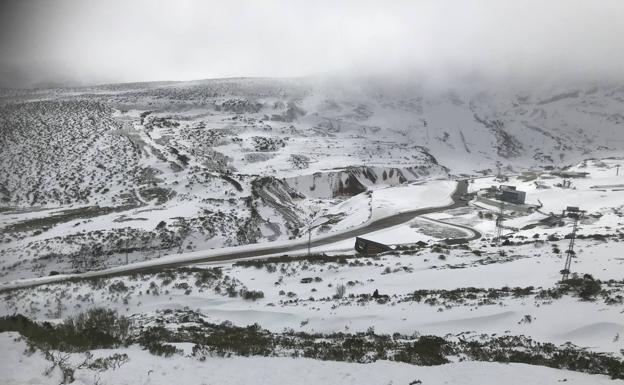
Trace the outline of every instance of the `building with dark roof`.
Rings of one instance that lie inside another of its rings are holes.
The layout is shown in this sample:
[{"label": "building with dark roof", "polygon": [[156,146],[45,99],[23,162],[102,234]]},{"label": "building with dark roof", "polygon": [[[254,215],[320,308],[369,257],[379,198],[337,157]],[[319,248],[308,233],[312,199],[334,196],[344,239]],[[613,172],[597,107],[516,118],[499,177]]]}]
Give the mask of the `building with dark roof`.
[{"label": "building with dark roof", "polygon": [[355,249],[359,254],[370,255],[375,255],[384,252],[394,250],[390,246],[380,243],[365,239],[356,236]]},{"label": "building with dark roof", "polygon": [[514,204],[525,204],[526,192],[517,190],[513,189],[503,189],[500,196],[500,200],[506,202]]}]

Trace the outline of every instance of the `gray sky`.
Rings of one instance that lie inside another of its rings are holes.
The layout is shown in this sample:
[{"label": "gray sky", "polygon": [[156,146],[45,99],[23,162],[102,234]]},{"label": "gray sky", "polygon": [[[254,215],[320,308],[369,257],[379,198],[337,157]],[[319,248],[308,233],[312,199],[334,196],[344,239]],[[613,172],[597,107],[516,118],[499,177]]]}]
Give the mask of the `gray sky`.
[{"label": "gray sky", "polygon": [[225,0],[221,1],[89,0],[3,1],[0,13],[0,85],[25,86],[40,82],[100,83],[160,80],[185,80],[221,77],[252,76],[294,76],[329,73],[417,73],[427,77],[443,79],[468,76],[481,76],[500,80],[553,78],[624,80],[624,0],[538,0],[425,1],[307,0],[263,1]]}]

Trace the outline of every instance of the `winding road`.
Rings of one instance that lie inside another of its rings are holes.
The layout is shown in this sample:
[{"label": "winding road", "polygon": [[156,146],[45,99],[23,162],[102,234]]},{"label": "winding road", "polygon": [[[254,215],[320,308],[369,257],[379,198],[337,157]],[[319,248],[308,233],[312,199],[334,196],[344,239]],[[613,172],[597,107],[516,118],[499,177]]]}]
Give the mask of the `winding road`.
[{"label": "winding road", "polygon": [[[193,253],[188,253],[188,257],[170,260],[154,260],[143,262],[96,271],[76,274],[60,275],[30,279],[24,279],[0,285],[0,292],[6,290],[36,286],[55,282],[124,275],[135,273],[159,271],[165,269],[209,262],[222,262],[257,257],[288,253],[304,250],[308,247],[307,241],[301,240],[284,245],[258,245],[258,248],[236,251],[234,247],[230,250],[224,249],[219,255],[217,250],[211,250],[203,255],[199,252]],[[419,216],[467,206],[467,202],[461,198],[467,193],[468,181],[460,180],[451,196],[453,203],[445,206],[424,208],[403,212],[373,221],[359,228],[313,240],[309,247],[318,247],[345,240],[405,223]],[[481,234],[473,229],[449,223],[440,222],[450,226],[462,227],[474,233],[472,237],[460,238],[467,241],[480,238]]]}]

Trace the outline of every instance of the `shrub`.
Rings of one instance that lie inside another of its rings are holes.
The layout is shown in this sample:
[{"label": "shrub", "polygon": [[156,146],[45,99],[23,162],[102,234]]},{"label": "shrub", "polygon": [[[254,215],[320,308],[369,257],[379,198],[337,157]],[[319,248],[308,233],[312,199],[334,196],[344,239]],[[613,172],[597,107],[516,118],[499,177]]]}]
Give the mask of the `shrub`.
[{"label": "shrub", "polygon": [[243,299],[247,300],[251,300],[254,301],[259,299],[264,298],[264,294],[262,291],[248,290],[242,290],[240,291],[240,295]]},{"label": "shrub", "polygon": [[120,342],[125,340],[128,336],[130,324],[129,320],[123,316],[118,316],[116,312],[110,309],[98,308],[93,308],[72,318],[68,318],[64,324],[69,330],[73,330],[75,334],[81,335],[91,339],[91,343],[97,346],[102,341],[102,347],[111,346],[105,341],[116,342]]},{"label": "shrub", "polygon": [[105,371],[110,369],[114,369],[118,368],[129,361],[128,354],[122,353],[124,354],[116,353],[111,356],[98,358],[87,364],[87,368],[98,371]]},{"label": "shrub", "polygon": [[235,327],[225,323],[221,325],[211,325],[210,333],[201,333],[201,335],[196,335],[196,341],[197,345],[193,348],[193,356],[200,357],[215,353],[220,356],[225,356],[232,353],[244,356],[257,355],[267,356],[271,354],[272,350],[276,346],[271,333],[260,328],[259,324],[250,325],[246,327]]},{"label": "shrub", "polygon": [[92,349],[116,347],[127,342],[130,323],[127,318],[118,315],[112,310],[100,308],[94,308],[73,318],[69,318],[62,324],[55,326],[48,323],[38,324],[21,315],[0,317],[0,332],[15,331],[26,337],[31,345],[43,349],[53,349],[63,351],[83,351]]},{"label": "shrub", "polygon": [[602,290],[600,281],[592,279],[590,280],[584,280],[580,292],[579,290],[579,295],[582,299],[587,300],[593,300]]},{"label": "shrub", "polygon": [[148,350],[151,354],[160,356],[169,357],[181,351],[181,350],[172,345],[158,342],[154,342],[147,346]]},{"label": "shrub", "polygon": [[452,353],[452,350],[447,341],[440,337],[434,336],[423,336],[411,344],[409,344],[400,351],[395,358],[395,360],[419,365],[441,365],[449,362],[446,356]]},{"label": "shrub", "polygon": [[[345,265],[348,264],[348,259],[354,259],[358,257],[354,255],[333,255],[329,256],[324,254],[310,254],[312,255],[296,256],[291,256],[285,255],[261,259],[256,259],[239,261],[234,263],[233,266],[250,267],[261,268],[264,266],[273,264],[286,263],[307,262],[311,264],[316,264],[337,263],[341,265]],[[276,270],[270,269],[274,271]]]},{"label": "shrub", "polygon": [[116,281],[110,285],[109,288],[109,292],[112,293],[118,293],[127,292],[128,290],[128,288],[123,281]]},{"label": "shrub", "polygon": [[340,284],[336,286],[336,292],[335,297],[338,298],[343,298],[346,293],[346,286],[342,284]]},{"label": "shrub", "polygon": [[594,300],[597,295],[601,293],[602,289],[601,282],[600,280],[596,280],[593,276],[589,274],[585,274],[582,278],[575,276],[563,282],[563,288],[576,292],[581,299],[588,301]]}]

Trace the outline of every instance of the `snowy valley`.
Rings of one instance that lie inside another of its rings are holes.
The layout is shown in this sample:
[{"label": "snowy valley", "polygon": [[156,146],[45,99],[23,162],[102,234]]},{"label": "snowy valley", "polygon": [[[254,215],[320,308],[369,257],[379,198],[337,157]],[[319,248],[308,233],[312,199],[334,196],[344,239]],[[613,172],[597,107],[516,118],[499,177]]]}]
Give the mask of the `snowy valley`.
[{"label": "snowy valley", "polygon": [[[505,89],[434,89],[415,84],[387,85],[379,81],[348,82],[344,80],[242,78],[183,82],[135,83],[86,87],[1,91],[0,105],[0,345],[6,352],[0,368],[5,383],[215,383],[283,383],[301,374],[303,383],[494,384],[504,376],[511,383],[624,384],[624,174],[624,86],[592,85],[524,90]],[[382,252],[356,251],[356,239],[361,239]],[[527,193],[519,203],[505,199],[508,189]],[[567,257],[572,265],[561,279]]]}]

